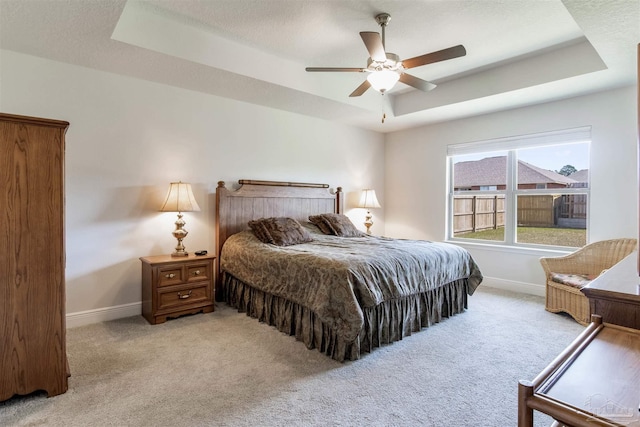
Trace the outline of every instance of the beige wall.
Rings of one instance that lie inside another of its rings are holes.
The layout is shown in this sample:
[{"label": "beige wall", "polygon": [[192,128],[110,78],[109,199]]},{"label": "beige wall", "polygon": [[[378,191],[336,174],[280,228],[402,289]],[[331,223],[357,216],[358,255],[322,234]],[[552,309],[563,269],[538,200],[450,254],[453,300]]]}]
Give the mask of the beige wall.
[{"label": "beige wall", "polygon": [[[384,142],[381,134],[316,119],[154,83],[6,51],[0,51],[0,111],[69,121],[66,156],[66,191],[67,313],[81,313],[91,321],[106,318],[92,315],[105,310],[107,318],[139,312],[140,294],[140,257],[171,252],[177,242],[171,234],[176,214],[157,212],[169,182],[180,180],[191,183],[202,212],[184,213],[189,234],[184,242],[188,250],[214,250],[215,184],[221,179],[230,185],[243,178],[328,183],[331,187],[342,186],[347,196],[346,212],[362,230],[365,211],[352,208],[361,188],[374,188],[384,206]],[[384,228],[383,210],[375,210],[375,227]]]},{"label": "beige wall", "polygon": [[[385,153],[385,216],[386,234],[395,237],[441,240],[445,239],[446,203],[446,149],[447,145],[592,125],[592,142],[590,155],[591,197],[589,216],[589,241],[621,237],[633,237],[638,235],[637,123],[636,88],[628,87],[606,92],[555,102],[432,125],[387,135]],[[487,279],[487,284],[543,295],[543,274],[538,259],[542,255],[554,255],[546,251],[506,248],[502,249],[465,245],[471,251]]]},{"label": "beige wall", "polygon": [[[592,196],[589,240],[637,235],[637,185],[635,88],[625,88],[563,101],[459,120],[383,135],[325,121],[122,76],[0,50],[0,111],[69,121],[66,158],[67,230],[67,311],[79,324],[84,314],[88,322],[139,313],[140,293],[140,266],[138,257],[171,252],[176,242],[171,235],[175,214],[156,212],[171,180],[191,181],[202,212],[184,214],[189,235],[185,241],[188,250],[214,249],[214,196],[217,180],[234,183],[240,178],[322,182],[345,188],[348,214],[361,229],[365,212],[354,207],[361,188],[375,188],[383,208],[374,210],[374,233],[396,237],[441,240],[445,238],[446,202],[446,145],[451,144],[591,125],[593,140],[591,155]],[[546,251],[468,246],[486,277],[486,284],[541,294],[543,279],[538,260]]]}]

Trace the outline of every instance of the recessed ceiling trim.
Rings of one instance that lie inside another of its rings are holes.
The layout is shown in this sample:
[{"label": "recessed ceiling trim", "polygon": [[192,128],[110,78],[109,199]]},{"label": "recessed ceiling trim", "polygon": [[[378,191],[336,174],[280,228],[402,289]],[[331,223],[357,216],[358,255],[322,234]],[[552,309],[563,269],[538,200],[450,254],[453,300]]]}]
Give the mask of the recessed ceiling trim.
[{"label": "recessed ceiling trim", "polygon": [[508,93],[517,90],[541,85],[607,69],[607,67],[591,44],[584,37],[581,41],[552,50],[545,50],[537,55],[530,55],[480,72],[467,74],[463,77],[440,84],[437,89],[426,94],[414,91],[395,96],[394,111],[396,117],[428,109],[484,98],[503,93]]},{"label": "recessed ceiling trim", "polygon": [[111,37],[114,40],[175,57],[281,86],[349,104],[370,111],[378,109],[365,99],[351,100],[345,99],[344,93],[340,88],[345,83],[338,83],[337,77],[321,80],[321,76],[309,76],[304,70],[304,65],[298,62],[281,58],[258,49],[219,36],[201,26],[192,25],[177,15],[171,17],[169,12],[156,10],[151,6],[135,1],[129,0],[125,6]]}]

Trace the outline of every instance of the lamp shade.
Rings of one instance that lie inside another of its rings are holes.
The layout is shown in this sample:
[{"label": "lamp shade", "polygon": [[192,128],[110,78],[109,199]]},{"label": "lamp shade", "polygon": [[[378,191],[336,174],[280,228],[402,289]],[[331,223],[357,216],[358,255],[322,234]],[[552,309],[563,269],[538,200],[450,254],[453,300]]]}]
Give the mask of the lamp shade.
[{"label": "lamp shade", "polygon": [[387,69],[382,69],[382,70],[371,72],[367,77],[367,79],[373,88],[378,91],[383,93],[388,90],[392,89],[397,82],[399,80],[400,76],[398,72]]},{"label": "lamp shade", "polygon": [[200,211],[200,208],[196,201],[189,183],[177,182],[170,183],[170,187],[165,200],[160,210],[162,212],[185,212]]},{"label": "lamp shade", "polygon": [[381,208],[376,196],[375,190],[371,189],[363,189],[358,207],[363,208]]}]

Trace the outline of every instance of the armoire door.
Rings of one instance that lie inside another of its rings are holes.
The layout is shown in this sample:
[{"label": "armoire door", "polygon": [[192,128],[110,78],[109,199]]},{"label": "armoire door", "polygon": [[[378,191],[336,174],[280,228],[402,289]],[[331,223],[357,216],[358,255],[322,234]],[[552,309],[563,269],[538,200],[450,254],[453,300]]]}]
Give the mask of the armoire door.
[{"label": "armoire door", "polygon": [[64,195],[64,153],[67,122],[4,114],[0,115],[0,400],[5,400],[16,394],[27,394],[37,390],[44,390],[51,396],[64,393],[68,386],[68,369],[66,353],[65,302]]}]

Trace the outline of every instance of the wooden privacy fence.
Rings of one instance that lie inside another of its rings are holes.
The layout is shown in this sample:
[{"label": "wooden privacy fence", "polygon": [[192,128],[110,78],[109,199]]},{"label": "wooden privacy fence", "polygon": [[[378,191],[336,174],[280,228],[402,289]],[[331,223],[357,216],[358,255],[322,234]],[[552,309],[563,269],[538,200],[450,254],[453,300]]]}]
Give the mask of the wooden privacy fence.
[{"label": "wooden privacy fence", "polygon": [[454,233],[468,232],[472,232],[489,229],[493,229],[504,226],[504,195],[480,195],[478,196],[455,196],[453,209],[454,213],[454,221],[453,225]]},{"label": "wooden privacy fence", "polygon": [[[587,194],[574,194],[572,195],[520,195],[517,199],[517,226],[544,227],[586,228]],[[454,196],[453,216],[453,228],[454,234],[492,229],[505,226],[505,195],[499,195]]]},{"label": "wooden privacy fence", "polygon": [[561,203],[561,195],[544,195],[526,196],[520,195],[517,199],[517,207],[518,209],[517,222],[519,226],[544,227],[554,227],[556,224],[557,212]]},{"label": "wooden privacy fence", "polygon": [[587,207],[587,194],[575,194],[573,195],[563,195],[557,214],[556,224],[560,227],[567,228],[575,228],[586,229]]}]

